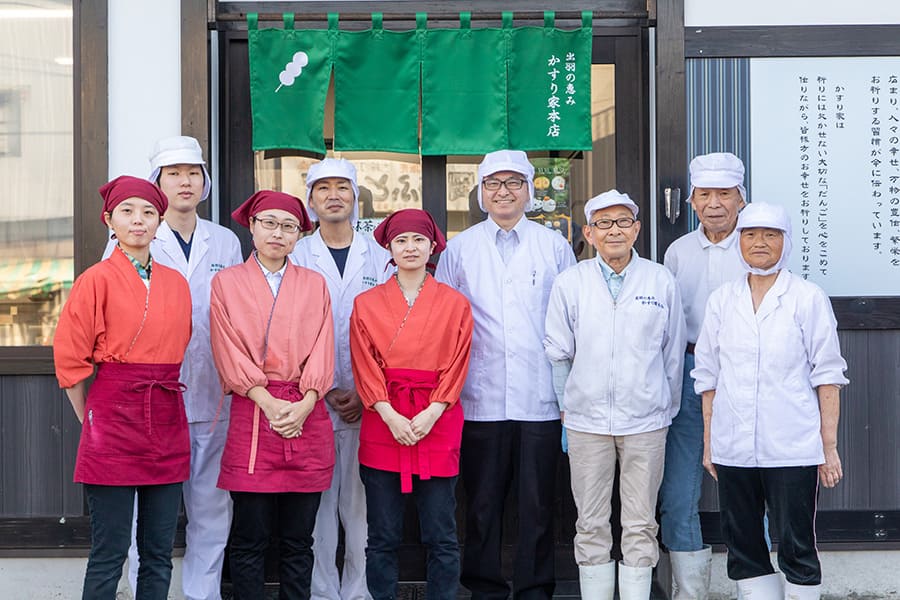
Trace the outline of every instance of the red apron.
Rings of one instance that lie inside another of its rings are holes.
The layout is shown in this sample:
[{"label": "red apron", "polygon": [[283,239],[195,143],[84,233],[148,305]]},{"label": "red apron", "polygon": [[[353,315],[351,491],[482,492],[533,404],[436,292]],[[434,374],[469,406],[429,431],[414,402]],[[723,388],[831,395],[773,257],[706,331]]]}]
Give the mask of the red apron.
[{"label": "red apron", "polygon": [[[284,492],[319,492],[329,489],[332,479],[335,456],[333,427],[322,399],[318,401],[304,423],[301,437],[286,439],[274,430],[257,404],[247,397],[235,394],[232,398],[228,435],[221,462],[218,487],[230,491],[273,493]],[[293,402],[303,400],[296,382],[270,380],[266,389],[276,398]]]},{"label": "red apron", "polygon": [[135,486],[169,484],[188,480],[190,471],[190,442],[182,392],[186,387],[179,382],[180,364],[99,363],[95,380],[89,390],[75,468],[74,481],[89,484],[120,486]]},{"label": "red apron", "polygon": [[[400,473],[402,493],[412,493],[412,474],[418,475],[422,479],[428,479],[433,476],[450,477],[458,475],[463,416],[462,406],[457,402],[440,416],[427,436],[412,446],[405,446],[398,443],[378,413],[373,410],[363,410],[360,436],[359,459],[360,463],[371,468]],[[438,372],[428,370],[385,368],[384,372],[388,396],[392,406],[397,412],[407,418],[411,418],[429,406],[431,393],[438,385]]]}]

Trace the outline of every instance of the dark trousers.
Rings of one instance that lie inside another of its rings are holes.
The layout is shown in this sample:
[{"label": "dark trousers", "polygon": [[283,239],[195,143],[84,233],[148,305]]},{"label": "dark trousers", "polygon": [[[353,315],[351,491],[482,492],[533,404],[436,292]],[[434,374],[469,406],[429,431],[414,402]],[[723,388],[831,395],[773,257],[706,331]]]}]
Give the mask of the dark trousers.
[{"label": "dark trousers", "polygon": [[140,560],[135,600],[165,600],[168,594],[172,568],[172,552],[181,498],[182,483],[164,485],[144,486],[109,486],[85,484],[91,519],[92,543],[84,581],[83,600],[115,600],[117,587],[130,544],[136,493],[138,510],[136,541]]},{"label": "dark trousers", "polygon": [[[398,550],[402,540],[405,502],[398,473],[375,469],[360,465],[360,476],[366,491],[368,538],[366,553],[366,581],[373,600],[392,600],[398,597],[397,586],[399,577]],[[427,552],[427,578],[426,599],[431,600],[455,600],[457,596],[459,572],[459,547],[455,517],[456,502],[455,497],[456,477],[432,477],[426,480],[413,476],[413,494],[418,514],[422,540]]]},{"label": "dark trousers", "polygon": [[517,542],[512,579],[514,597],[518,599],[551,599],[555,588],[554,543],[554,507],[557,464],[560,452],[561,425],[559,420],[543,422],[522,422],[516,421],[484,422],[466,421],[463,429],[461,455],[461,473],[466,495],[466,533],[461,581],[471,592],[473,600],[503,599],[509,597],[509,588],[501,569],[501,557],[504,504],[507,495],[512,489],[517,507]]},{"label": "dark trousers", "polygon": [[279,599],[284,600],[306,600],[310,598],[311,574],[313,565],[312,536],[321,493],[271,493],[231,492],[233,503],[233,518],[229,549],[229,564],[234,600],[257,600],[265,596],[265,555],[272,533],[277,534],[279,542]]},{"label": "dark trousers", "polygon": [[770,531],[778,538],[778,564],[787,581],[799,585],[818,585],[821,581],[821,570],[815,544],[815,519],[818,472],[817,466],[797,467],[759,468],[731,467],[716,465],[722,533],[728,550],[727,569],[729,579],[740,580],[773,573],[766,537],[764,518],[768,506]]}]

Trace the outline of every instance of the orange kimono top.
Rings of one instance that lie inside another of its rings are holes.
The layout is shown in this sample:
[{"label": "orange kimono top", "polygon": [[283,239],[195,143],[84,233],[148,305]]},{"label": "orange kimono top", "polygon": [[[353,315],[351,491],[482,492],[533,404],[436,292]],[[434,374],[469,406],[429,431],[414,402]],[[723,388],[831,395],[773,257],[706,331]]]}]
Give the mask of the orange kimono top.
[{"label": "orange kimono top", "polygon": [[[473,325],[470,303],[462,294],[428,276],[413,306],[409,307],[395,278],[356,297],[350,325],[350,342],[353,372],[358,392],[365,407],[361,428],[359,453],[360,463],[370,467],[400,473],[403,492],[411,491],[410,475],[415,474],[424,480],[433,475],[445,477],[457,475],[463,416],[458,400],[468,372]],[[372,408],[377,401],[389,401],[398,412],[409,418],[421,411],[430,402],[447,402],[449,406],[435,424],[428,436],[412,447],[402,446],[394,440],[387,426]]]},{"label": "orange kimono top", "polygon": [[[70,388],[92,375],[95,364],[111,362],[121,363],[181,364],[191,333],[191,297],[187,282],[181,274],[156,262],[153,263],[148,303],[147,287],[126,255],[117,247],[109,258],[94,265],[77,278],[60,316],[53,345],[56,374],[61,388]],[[145,303],[147,307],[147,318],[143,320]]]},{"label": "orange kimono top", "polygon": [[97,364],[97,375],[88,392],[75,467],[75,481],[101,485],[157,485],[183,481],[189,477],[190,443],[179,375],[180,365],[191,334],[191,298],[187,281],[176,271],[154,262],[149,289],[124,253],[118,248],[109,258],[91,267],[77,279],[60,317],[54,342],[55,368],[61,388],[70,388],[89,377]]},{"label": "orange kimono top", "polygon": [[[333,433],[323,398],[332,385],[334,370],[334,335],[330,299],[325,279],[317,273],[288,262],[276,298],[273,294],[255,257],[251,255],[245,263],[225,269],[214,276],[211,286],[210,327],[213,356],[224,392],[233,394],[228,436],[221,464],[219,487],[233,491],[282,492],[322,492],[330,486],[334,462]],[[307,390],[317,390],[320,399],[304,424],[301,437],[286,440],[270,428],[264,413],[245,395],[254,386],[264,386],[275,397],[290,401],[300,401]]]}]

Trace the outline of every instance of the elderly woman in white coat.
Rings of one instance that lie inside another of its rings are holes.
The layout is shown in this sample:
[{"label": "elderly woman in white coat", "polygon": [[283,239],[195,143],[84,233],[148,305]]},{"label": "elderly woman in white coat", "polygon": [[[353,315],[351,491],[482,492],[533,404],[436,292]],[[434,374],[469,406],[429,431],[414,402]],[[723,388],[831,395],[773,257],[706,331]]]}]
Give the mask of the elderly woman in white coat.
[{"label": "elderly woman in white coat", "polygon": [[[705,467],[717,481],[723,534],[728,550],[727,570],[744,598],[807,600],[820,598],[821,568],[816,551],[814,524],[818,483],[831,488],[843,477],[837,442],[840,387],[848,383],[844,375],[847,365],[840,353],[836,322],[828,297],[819,287],[784,269],[791,247],[791,226],[786,211],[780,206],[754,202],[743,210],[737,223],[741,253],[747,275],[716,290],[710,297],[696,347],[695,390],[703,399]],[[768,506],[771,530],[779,540],[778,562],[787,584],[771,566],[762,519]]]}]

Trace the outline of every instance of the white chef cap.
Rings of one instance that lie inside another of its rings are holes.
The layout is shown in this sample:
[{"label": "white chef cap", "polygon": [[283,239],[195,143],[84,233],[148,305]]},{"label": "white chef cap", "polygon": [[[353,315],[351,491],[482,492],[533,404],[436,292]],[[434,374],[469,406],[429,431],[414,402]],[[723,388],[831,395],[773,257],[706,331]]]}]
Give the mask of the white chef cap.
[{"label": "white chef cap", "polygon": [[754,202],[746,206],[739,214],[736,229],[739,235],[743,229],[760,227],[765,228],[777,229],[783,232],[783,247],[782,254],[778,262],[772,267],[766,270],[751,267],[740,252],[740,259],[745,268],[750,272],[759,275],[772,275],[784,267],[790,255],[792,244],[791,236],[792,232],[790,218],[783,206],[760,202]]},{"label": "white chef cap", "polygon": [[533,210],[534,196],[534,168],[523,151],[511,150],[500,150],[486,154],[478,167],[478,174],[477,197],[479,206],[483,212],[487,212],[483,204],[481,180],[489,176],[502,171],[511,171],[522,175],[527,179],[529,197],[525,207],[526,212]]},{"label": "white chef cap", "polygon": [[328,157],[310,166],[306,178],[307,193],[306,198],[307,210],[309,217],[312,221],[319,221],[318,217],[310,202],[314,183],[320,179],[329,178],[341,178],[346,179],[350,182],[353,192],[353,206],[351,216],[351,223],[355,226],[358,220],[358,206],[359,190],[357,182],[357,171],[354,165],[348,160]]},{"label": "white chef cap", "polygon": [[725,152],[718,152],[695,157],[691,162],[689,167],[691,188],[689,198],[693,195],[694,189],[698,187],[705,188],[728,188],[737,187],[742,198],[746,203],[747,199],[746,189],[743,184],[745,171],[744,165],[740,158],[731,153]]},{"label": "white chef cap", "polygon": [[195,138],[187,136],[174,136],[158,140],[150,157],[151,173],[147,180],[157,184],[162,167],[182,164],[193,165],[200,165],[204,176],[204,185],[200,200],[206,200],[210,194],[211,186],[211,180],[203,159],[201,147]]},{"label": "white chef cap", "polygon": [[630,209],[635,219],[637,219],[638,211],[638,207],[627,193],[621,193],[613,189],[592,198],[585,204],[584,211],[586,223],[589,223],[593,212],[613,206],[624,206]]}]

